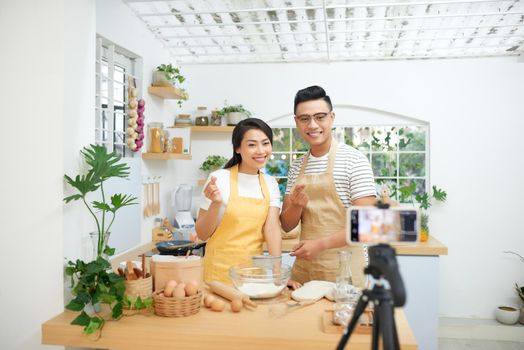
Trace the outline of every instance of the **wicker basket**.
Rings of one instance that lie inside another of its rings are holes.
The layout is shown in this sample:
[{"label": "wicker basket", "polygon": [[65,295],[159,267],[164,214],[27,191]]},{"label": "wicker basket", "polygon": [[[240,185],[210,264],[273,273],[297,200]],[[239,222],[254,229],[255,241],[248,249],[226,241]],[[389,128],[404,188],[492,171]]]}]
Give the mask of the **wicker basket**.
[{"label": "wicker basket", "polygon": [[151,277],[137,279],[137,280],[124,280],[125,288],[125,295],[128,296],[138,297],[139,296],[143,299],[151,297],[152,293],[152,277]]},{"label": "wicker basket", "polygon": [[160,316],[169,317],[184,317],[189,316],[195,314],[199,312],[201,306],[202,296],[202,291],[199,290],[197,294],[192,296],[187,296],[183,299],[179,299],[172,297],[166,297],[161,294],[163,290],[155,292],[153,295],[155,314]]}]

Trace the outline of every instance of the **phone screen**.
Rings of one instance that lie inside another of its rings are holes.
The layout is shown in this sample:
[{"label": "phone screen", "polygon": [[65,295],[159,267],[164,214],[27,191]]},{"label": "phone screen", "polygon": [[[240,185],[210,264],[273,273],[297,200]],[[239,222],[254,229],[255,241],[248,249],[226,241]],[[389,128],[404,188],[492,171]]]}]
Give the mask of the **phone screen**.
[{"label": "phone screen", "polygon": [[350,209],[349,219],[350,221],[349,225],[351,242],[374,243],[403,242],[418,242],[419,231],[418,212],[414,209],[382,209],[370,207],[366,209],[362,207],[358,209]]}]

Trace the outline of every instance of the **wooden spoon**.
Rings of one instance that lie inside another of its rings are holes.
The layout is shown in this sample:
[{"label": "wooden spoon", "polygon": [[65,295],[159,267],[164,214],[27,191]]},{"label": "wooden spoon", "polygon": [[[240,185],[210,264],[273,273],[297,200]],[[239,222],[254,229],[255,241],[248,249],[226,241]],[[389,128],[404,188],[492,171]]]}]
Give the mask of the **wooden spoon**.
[{"label": "wooden spoon", "polygon": [[143,213],[144,217],[148,217],[150,216],[149,209],[150,204],[149,203],[149,186],[146,182],[145,187],[145,198],[146,200]]}]

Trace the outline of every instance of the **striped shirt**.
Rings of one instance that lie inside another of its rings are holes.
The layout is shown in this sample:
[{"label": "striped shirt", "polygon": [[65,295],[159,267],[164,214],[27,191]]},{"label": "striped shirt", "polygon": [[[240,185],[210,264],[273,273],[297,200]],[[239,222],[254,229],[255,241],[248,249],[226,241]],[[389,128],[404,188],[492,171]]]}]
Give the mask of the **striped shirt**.
[{"label": "striped shirt", "polygon": [[[361,152],[343,143],[338,143],[334,168],[334,179],[336,191],[344,206],[347,208],[351,205],[351,201],[362,197],[371,196],[376,196],[376,189],[375,187],[373,173],[368,160]],[[323,173],[327,170],[329,153],[319,157],[310,156],[305,172],[305,175]],[[293,161],[288,174],[288,180],[285,194],[289,194],[300,172],[304,157],[303,156]]]}]

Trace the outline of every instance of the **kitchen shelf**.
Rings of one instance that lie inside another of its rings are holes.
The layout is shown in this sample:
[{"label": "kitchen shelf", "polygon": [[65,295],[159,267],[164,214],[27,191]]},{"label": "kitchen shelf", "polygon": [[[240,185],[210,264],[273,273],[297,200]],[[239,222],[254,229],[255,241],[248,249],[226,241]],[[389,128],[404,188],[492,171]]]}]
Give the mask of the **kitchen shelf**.
[{"label": "kitchen shelf", "polygon": [[164,153],[142,153],[142,159],[147,160],[191,160],[192,158],[191,154],[186,154]]},{"label": "kitchen shelf", "polygon": [[184,99],[183,93],[178,89],[175,87],[148,86],[148,92],[153,95],[160,97],[164,99],[175,99],[180,100]]},{"label": "kitchen shelf", "polygon": [[184,125],[175,125],[174,128],[184,128],[191,127],[191,131],[197,133],[230,133],[234,130],[234,126],[206,126]]},{"label": "kitchen shelf", "polygon": [[202,187],[205,183],[207,179],[201,179],[197,181],[197,185],[200,187]]}]

